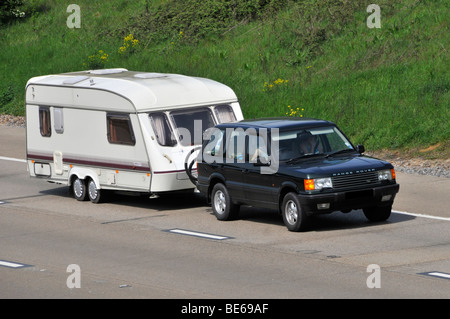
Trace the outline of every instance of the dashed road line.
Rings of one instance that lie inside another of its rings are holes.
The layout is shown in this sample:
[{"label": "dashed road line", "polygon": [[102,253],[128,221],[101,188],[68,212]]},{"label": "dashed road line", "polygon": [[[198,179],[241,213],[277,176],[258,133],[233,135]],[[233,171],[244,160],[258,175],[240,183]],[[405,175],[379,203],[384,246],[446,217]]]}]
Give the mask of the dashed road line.
[{"label": "dashed road line", "polygon": [[0,260],[0,266],[3,267],[11,268],[16,269],[28,267],[32,267],[29,265],[24,264],[8,261]]},{"label": "dashed road line", "polygon": [[205,233],[198,232],[194,231],[179,229],[171,229],[166,231],[173,233],[184,235],[192,236],[197,237],[211,239],[218,240],[222,240],[231,239],[231,237],[218,235]]},{"label": "dashed road line", "polygon": [[431,272],[420,273],[421,275],[425,275],[435,277],[446,279],[450,280],[450,274],[446,273],[438,272],[435,271]]}]

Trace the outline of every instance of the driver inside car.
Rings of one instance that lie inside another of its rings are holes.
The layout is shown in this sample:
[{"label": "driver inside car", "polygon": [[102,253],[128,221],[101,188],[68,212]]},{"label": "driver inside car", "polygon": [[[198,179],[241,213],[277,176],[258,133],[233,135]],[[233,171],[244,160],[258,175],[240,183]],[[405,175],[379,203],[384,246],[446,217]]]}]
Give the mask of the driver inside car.
[{"label": "driver inside car", "polygon": [[319,142],[319,140],[317,136],[313,135],[309,132],[301,134],[297,139],[298,141],[298,147],[301,154],[317,154],[321,152]]}]

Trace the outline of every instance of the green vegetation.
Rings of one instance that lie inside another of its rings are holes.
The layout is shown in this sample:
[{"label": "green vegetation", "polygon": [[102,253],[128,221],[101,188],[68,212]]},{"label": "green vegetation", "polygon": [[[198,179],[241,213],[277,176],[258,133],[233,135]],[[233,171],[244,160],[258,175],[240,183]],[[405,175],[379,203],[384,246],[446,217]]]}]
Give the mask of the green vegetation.
[{"label": "green vegetation", "polygon": [[449,20],[450,8],[445,0],[426,1],[414,0],[397,1],[379,0],[382,28],[367,28],[366,21],[370,14],[365,10],[373,1],[319,0],[259,0],[237,1],[230,0],[190,1],[184,0],[98,1],[76,0],[81,9],[81,29],[69,29],[65,23],[71,13],[66,12],[68,4],[53,0],[23,0],[19,10],[25,13],[25,17],[9,21],[0,27],[0,112],[24,116],[24,88],[28,78],[39,75],[75,71],[85,69],[122,67],[132,70],[177,73],[210,78],[225,83],[234,89],[239,98],[246,118],[281,116],[301,116],[327,119],[336,122],[354,142],[364,144],[369,150],[386,149],[422,148],[440,143],[446,150],[438,155],[447,157],[450,134]]}]

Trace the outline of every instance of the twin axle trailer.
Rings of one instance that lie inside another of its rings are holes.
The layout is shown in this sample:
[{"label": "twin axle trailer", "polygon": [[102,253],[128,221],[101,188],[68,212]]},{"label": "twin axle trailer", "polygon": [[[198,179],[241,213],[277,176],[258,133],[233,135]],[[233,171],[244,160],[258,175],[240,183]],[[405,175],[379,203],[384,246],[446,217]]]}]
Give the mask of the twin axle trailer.
[{"label": "twin axle trailer", "polygon": [[161,193],[195,188],[185,168],[186,159],[195,147],[201,145],[204,130],[220,123],[243,120],[243,116],[238,100],[232,89],[225,85],[208,79],[172,74],[134,72],[123,69],[105,69],[36,77],[29,80],[26,87],[26,111],[27,165],[30,176],[69,186],[77,200],[89,199],[95,203],[100,201],[104,190],[145,193],[151,195]]}]

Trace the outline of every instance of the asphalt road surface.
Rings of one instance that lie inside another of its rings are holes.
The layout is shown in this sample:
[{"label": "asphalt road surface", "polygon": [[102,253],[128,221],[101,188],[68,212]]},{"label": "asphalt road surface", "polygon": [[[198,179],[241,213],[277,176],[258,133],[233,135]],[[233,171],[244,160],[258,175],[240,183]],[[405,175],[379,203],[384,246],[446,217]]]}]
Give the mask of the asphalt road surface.
[{"label": "asphalt road surface", "polygon": [[450,179],[399,174],[400,191],[394,206],[395,212],[386,223],[368,223],[360,210],[347,214],[337,213],[313,218],[309,231],[298,233],[288,232],[280,216],[273,211],[243,207],[239,221],[218,222],[201,196],[190,193],[175,194],[154,199],[120,195],[112,196],[107,203],[78,202],[69,195],[68,188],[28,177],[25,162],[25,129],[0,126],[0,299],[33,298],[137,298],[194,300],[215,299],[384,298],[450,298]]}]

